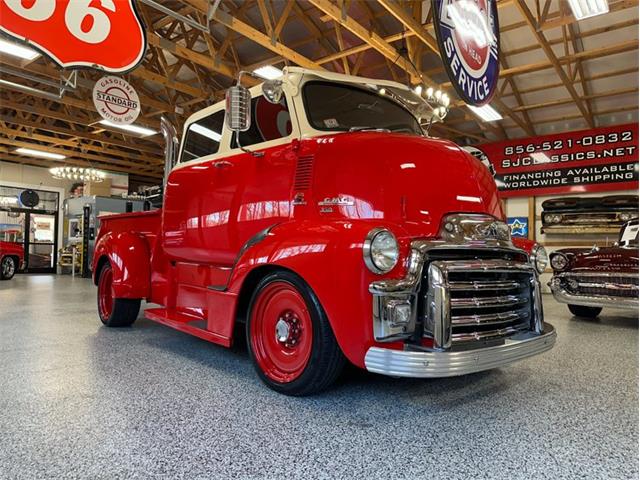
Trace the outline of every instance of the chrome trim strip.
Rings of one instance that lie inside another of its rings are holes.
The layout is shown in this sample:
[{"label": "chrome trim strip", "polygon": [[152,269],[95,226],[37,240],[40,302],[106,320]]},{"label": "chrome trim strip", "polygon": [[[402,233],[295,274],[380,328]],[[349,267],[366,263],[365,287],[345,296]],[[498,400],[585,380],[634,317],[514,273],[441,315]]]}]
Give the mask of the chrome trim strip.
[{"label": "chrome trim strip", "polygon": [[530,328],[530,326],[528,322],[516,325],[488,331],[464,333],[454,333],[452,336],[452,343],[459,343],[476,341],[489,340],[495,338],[506,337],[504,336],[512,335]]},{"label": "chrome trim strip", "polygon": [[609,290],[632,291],[639,291],[639,286],[635,284],[618,284],[607,282],[602,283],[584,282],[578,282],[578,287],[593,288],[599,288]]},{"label": "chrome trim strip", "polygon": [[595,307],[609,307],[634,310],[638,310],[639,306],[637,297],[622,297],[598,295],[592,295],[572,294],[560,286],[558,282],[552,281],[548,284],[556,301],[567,304]]},{"label": "chrome trim strip", "polygon": [[484,290],[510,290],[522,288],[526,285],[516,281],[489,281],[485,282],[479,281],[461,282],[449,282],[449,286],[450,290],[455,291]]},{"label": "chrome trim strip", "polygon": [[529,299],[514,295],[504,295],[506,296],[484,297],[456,298],[450,300],[452,309],[481,308],[492,308],[510,306],[525,304],[529,302]]},{"label": "chrome trim strip", "polygon": [[556,339],[555,329],[549,324],[545,323],[542,334],[535,334],[531,332],[518,334],[507,339],[503,345],[456,352],[394,350],[377,347],[370,347],[365,356],[365,366],[368,371],[391,376],[422,378],[433,378],[457,376],[505,366],[517,361],[548,351],[554,346]]},{"label": "chrome trim strip", "polygon": [[622,272],[607,272],[589,271],[583,272],[581,271],[577,272],[569,271],[554,274],[554,277],[568,277],[572,276],[579,277],[615,277],[636,278],[640,277],[638,273]]},{"label": "chrome trim strip", "polygon": [[529,318],[531,314],[527,308],[514,311],[502,312],[486,314],[479,314],[456,316],[451,316],[451,322],[454,327],[471,327],[488,325],[509,323],[520,319]]}]

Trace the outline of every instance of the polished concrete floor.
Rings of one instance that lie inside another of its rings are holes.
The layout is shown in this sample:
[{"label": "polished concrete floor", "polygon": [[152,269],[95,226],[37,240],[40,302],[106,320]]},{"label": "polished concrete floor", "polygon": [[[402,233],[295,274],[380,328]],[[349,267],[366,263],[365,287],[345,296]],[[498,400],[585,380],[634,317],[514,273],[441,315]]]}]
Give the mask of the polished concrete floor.
[{"label": "polished concrete floor", "polygon": [[608,309],[599,321],[591,322],[571,318],[566,308],[545,297],[546,319],[555,325],[559,334],[557,346],[547,354],[498,370],[445,380],[390,379],[350,368],[333,389],[313,398],[290,398],[274,393],[259,383],[245,352],[227,350],[140,318],[130,329],[102,328],[96,316],[94,286],[81,278],[18,275],[0,287],[0,478],[128,478],[278,478],[506,478],[583,478],[638,479],[638,315]]}]

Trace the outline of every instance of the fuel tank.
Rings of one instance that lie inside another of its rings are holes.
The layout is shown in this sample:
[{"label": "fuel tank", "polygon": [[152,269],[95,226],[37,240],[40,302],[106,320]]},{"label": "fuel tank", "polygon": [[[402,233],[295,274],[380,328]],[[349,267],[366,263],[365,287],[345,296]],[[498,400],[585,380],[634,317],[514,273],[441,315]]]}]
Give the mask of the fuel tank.
[{"label": "fuel tank", "polygon": [[[387,132],[363,131],[303,140],[299,156],[304,164],[302,168],[298,167],[294,184],[295,203],[303,203],[307,208],[296,210],[295,214],[319,216],[323,218],[364,219],[380,219],[400,224],[409,235],[435,235],[444,214],[456,212],[488,213],[502,219],[504,215],[495,183],[487,168],[479,161],[449,141]],[[311,186],[307,192],[296,191],[300,176],[308,175],[313,171]]]}]

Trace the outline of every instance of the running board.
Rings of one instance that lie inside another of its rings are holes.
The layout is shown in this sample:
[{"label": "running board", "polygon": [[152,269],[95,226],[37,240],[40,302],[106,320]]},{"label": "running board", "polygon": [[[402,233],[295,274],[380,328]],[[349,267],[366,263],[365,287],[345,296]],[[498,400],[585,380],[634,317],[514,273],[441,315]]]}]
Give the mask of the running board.
[{"label": "running board", "polygon": [[143,311],[145,318],[172,328],[179,331],[192,335],[207,341],[227,347],[231,347],[231,339],[212,332],[194,325],[194,323],[202,324],[203,319],[175,311],[162,308],[154,308]]}]

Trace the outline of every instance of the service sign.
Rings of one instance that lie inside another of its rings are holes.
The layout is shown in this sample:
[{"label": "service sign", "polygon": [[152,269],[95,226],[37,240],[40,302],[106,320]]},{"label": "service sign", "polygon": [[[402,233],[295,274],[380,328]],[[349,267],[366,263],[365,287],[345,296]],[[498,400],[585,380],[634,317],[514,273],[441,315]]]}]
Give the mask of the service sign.
[{"label": "service sign", "polygon": [[103,118],[115,124],[126,125],[132,124],[136,120],[140,113],[141,109],[139,98],[137,93],[131,85],[123,79],[115,76],[105,76],[96,82],[93,89],[93,101],[97,111]]},{"label": "service sign", "polygon": [[461,98],[468,104],[478,106],[488,103],[496,91],[500,68],[499,59],[499,26],[496,0],[432,0],[432,9],[434,13],[434,26],[442,59],[452,84]]},{"label": "service sign", "polygon": [[503,197],[552,195],[553,194],[574,194],[638,188],[638,123],[571,132],[559,134],[484,144],[476,146],[486,155],[496,171],[495,179]]},{"label": "service sign", "polygon": [[62,67],[90,67],[114,73],[120,73],[131,70],[142,60],[147,45],[143,25],[136,12],[133,0],[0,0],[0,28],[1,32],[20,41],[27,43],[49,57]]}]

